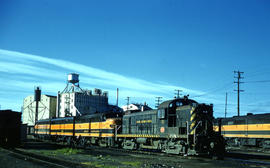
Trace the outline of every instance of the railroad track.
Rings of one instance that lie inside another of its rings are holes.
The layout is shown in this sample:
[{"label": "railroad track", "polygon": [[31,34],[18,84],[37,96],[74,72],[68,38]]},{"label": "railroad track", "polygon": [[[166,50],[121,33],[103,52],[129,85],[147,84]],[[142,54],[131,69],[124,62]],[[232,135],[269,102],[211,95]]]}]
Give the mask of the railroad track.
[{"label": "railroad track", "polygon": [[[104,153],[108,153],[109,155],[113,155],[116,153],[122,153],[134,155],[145,155],[157,157],[161,157],[166,158],[166,157],[170,158],[175,157],[173,158],[196,160],[196,159],[200,159],[202,158],[207,160],[211,160],[211,158],[207,157],[202,157],[186,156],[167,154],[152,150],[128,150],[120,148],[108,148],[97,146],[91,146],[84,148],[79,148],[82,149],[86,152],[92,152],[92,151]],[[241,163],[263,167],[270,167],[270,156],[268,155],[258,155],[245,153],[229,152],[225,155],[224,161],[227,162],[232,162],[230,161],[237,162],[241,162]],[[68,163],[60,164],[59,168],[60,167],[81,167],[85,166],[78,163],[76,164],[72,162],[73,163]],[[66,144],[50,142],[46,141],[45,143],[48,143],[61,146],[64,147],[69,147]],[[52,163],[58,163],[59,164],[61,162],[57,161]]]},{"label": "railroad track", "polygon": [[[130,150],[121,148],[113,147],[103,147],[96,145],[90,145],[92,146],[82,147],[77,147],[75,148],[82,149],[88,151],[94,150],[107,151],[112,151],[125,153],[134,154],[150,155],[167,156],[175,156],[177,155],[162,153],[158,151],[152,150]],[[69,145],[61,143],[53,142],[45,140],[40,141],[40,140],[37,141],[42,142],[43,142],[54,145],[58,145],[64,147],[70,147]]]},{"label": "railroad track", "polygon": [[224,159],[231,160],[239,162],[243,162],[248,164],[263,165],[269,167],[270,167],[270,156],[263,153],[257,153],[257,154],[246,152],[247,153],[239,152],[230,152],[226,153],[226,158]]},{"label": "railroad track", "polygon": [[269,167],[270,167],[270,155],[269,150],[264,150],[260,148],[256,148],[240,147],[229,147],[231,148],[227,148],[226,158],[236,161],[249,163],[254,164],[265,165]]},{"label": "railroad track", "polygon": [[[169,154],[161,152],[157,150],[150,150],[146,149],[138,150],[130,150],[121,148],[113,147],[103,147],[96,145],[90,145],[92,146],[82,147],[76,147],[76,148],[85,150],[86,151],[92,151],[93,149],[96,150],[104,152],[104,151],[109,152],[109,153],[113,151],[115,152],[119,152],[128,154],[132,154],[137,155],[135,154],[146,155],[150,156],[149,155],[161,157],[176,157],[184,159],[195,159],[199,157],[193,156],[189,156],[191,155],[185,156],[181,155]],[[39,142],[43,142],[48,143],[54,145],[58,145],[64,147],[70,147],[70,146],[66,144],[60,143],[44,140],[38,140]],[[202,156],[200,157],[211,159],[209,156]]]},{"label": "railroad track", "polygon": [[239,162],[250,165],[262,166],[266,168],[268,168],[270,166],[270,162],[261,161],[257,160],[249,160],[243,159],[231,158],[227,158],[228,161],[232,161]]},{"label": "railroad track", "polygon": [[[226,162],[236,162],[241,164],[242,165],[249,165],[249,166],[253,165],[253,167],[267,168],[270,167],[270,158],[269,156],[265,156],[263,157],[258,155],[254,155],[237,153],[227,153],[223,161]],[[185,156],[169,154],[162,153],[158,152],[148,151],[137,151],[121,149],[114,148],[110,148],[110,151],[114,151],[126,153],[131,154],[150,155],[160,157],[166,157],[170,158],[172,157],[176,158],[193,160],[200,159],[208,160],[208,161],[212,160],[212,159],[206,156],[202,156],[198,157],[194,156]],[[90,148],[85,150],[92,150],[90,149],[99,150],[108,150],[108,148],[104,148],[97,146],[93,146]]]},{"label": "railroad track", "polygon": [[[231,153],[226,153],[225,156],[224,161],[229,161],[241,162],[246,164],[255,165],[260,165],[270,167],[270,156],[268,155],[259,155],[244,153],[238,153],[234,152],[234,153],[229,152]],[[109,148],[110,151],[114,151],[132,154],[149,155],[161,157],[172,157],[184,159],[189,159],[191,160],[201,158],[208,160],[212,160],[213,159],[207,156],[198,156],[200,157],[194,156],[187,156],[168,154],[154,151],[134,150],[130,150],[114,148]],[[97,146],[92,146],[88,149],[86,148],[85,150],[89,150],[93,149],[98,150],[108,150],[108,148],[105,148]]]},{"label": "railroad track", "polygon": [[79,163],[72,161],[63,160],[58,158],[55,158],[37,154],[36,153],[28,152],[22,150],[16,149],[5,149],[1,148],[1,149],[11,156],[16,157],[16,158],[31,162],[33,162],[40,165],[45,165],[46,167],[63,168],[75,168],[86,167],[90,167]]}]

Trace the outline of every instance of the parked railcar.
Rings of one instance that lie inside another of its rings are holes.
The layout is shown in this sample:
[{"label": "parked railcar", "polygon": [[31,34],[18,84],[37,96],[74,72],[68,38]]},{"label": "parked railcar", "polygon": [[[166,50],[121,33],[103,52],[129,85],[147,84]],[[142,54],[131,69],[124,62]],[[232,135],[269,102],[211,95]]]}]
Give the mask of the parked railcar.
[{"label": "parked railcar", "polygon": [[20,145],[21,137],[21,113],[10,110],[0,110],[0,146],[11,147],[15,147],[19,145]]},{"label": "parked railcar", "polygon": [[258,114],[254,115],[249,113],[250,114],[248,114],[244,116],[238,116],[227,118],[220,118],[215,120],[214,125],[215,125],[214,130],[218,132],[218,126],[220,123],[221,129],[221,133],[224,137],[227,143],[227,145],[232,146],[252,146],[257,147],[270,148],[270,114]]}]

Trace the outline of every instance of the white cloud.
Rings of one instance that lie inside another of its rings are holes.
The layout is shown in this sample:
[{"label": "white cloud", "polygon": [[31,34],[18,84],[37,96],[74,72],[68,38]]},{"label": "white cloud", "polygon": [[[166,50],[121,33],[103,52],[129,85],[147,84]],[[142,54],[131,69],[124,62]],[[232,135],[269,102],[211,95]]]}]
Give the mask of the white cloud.
[{"label": "white cloud", "polygon": [[[1,79],[4,74],[5,78],[0,80],[5,80],[5,87],[0,88],[0,93],[2,89],[7,89],[11,92],[20,90],[32,94],[34,86],[41,85],[44,91],[57,94],[57,91],[62,91],[65,86],[66,75],[70,72],[75,72],[80,74],[81,83],[85,89],[85,87],[97,87],[114,92],[113,88],[120,88],[122,97],[129,96],[148,99],[153,99],[153,103],[156,96],[163,96],[165,100],[172,97],[175,89],[180,89],[191,95],[200,95],[205,93],[200,91],[163,83],[156,83],[140,79],[133,78],[95,68],[88,66],[67,61],[64,60],[48,58],[19,52],[4,50],[0,49],[0,71],[2,74]],[[23,80],[26,78],[18,78],[19,75],[29,77],[29,80]],[[20,104],[23,100],[17,100]],[[6,99],[13,99],[10,97]],[[0,102],[2,104],[6,102]]]}]

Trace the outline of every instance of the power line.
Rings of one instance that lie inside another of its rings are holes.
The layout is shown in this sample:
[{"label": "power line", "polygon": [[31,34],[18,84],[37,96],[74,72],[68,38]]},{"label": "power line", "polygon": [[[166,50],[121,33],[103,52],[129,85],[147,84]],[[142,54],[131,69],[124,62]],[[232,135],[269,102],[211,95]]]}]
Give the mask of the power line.
[{"label": "power line", "polygon": [[193,98],[200,97],[208,95],[211,93],[213,93],[221,91],[228,88],[229,87],[233,85],[233,83],[231,82],[229,82],[225,84],[221,87],[209,89],[208,91],[205,91],[206,93],[200,95],[194,96],[191,97]]},{"label": "power line", "polygon": [[234,84],[235,83],[237,83],[238,89],[234,91],[237,91],[238,95],[238,107],[237,105],[238,116],[240,116],[240,92],[243,92],[245,90],[240,90],[240,84],[244,82],[240,82],[240,79],[243,79],[243,77],[241,77],[241,73],[242,74],[245,72],[241,72],[238,70],[239,71],[234,71],[235,75],[236,74],[238,75],[233,78],[237,78],[237,81],[235,82],[234,80]]},{"label": "power line", "polygon": [[[262,107],[262,105],[258,104],[241,104],[245,107]],[[223,106],[224,108],[224,104],[220,104],[222,103],[218,104],[215,104],[215,107],[219,106],[219,107]],[[227,103],[228,106],[237,106],[237,104]],[[233,108],[231,107],[227,107],[227,109],[229,108]],[[267,106],[266,104],[265,106]]]},{"label": "power line", "polygon": [[[269,74],[270,69],[266,68],[264,68],[262,69],[248,73],[249,74],[245,77],[247,78],[259,76],[266,74]],[[248,68],[250,69],[254,69],[254,67],[252,68]]]},{"label": "power line", "polygon": [[270,80],[262,80],[258,81],[247,81],[244,83],[269,83],[270,81]]},{"label": "power line", "polygon": [[248,95],[270,95],[270,92],[246,92],[243,94]]}]

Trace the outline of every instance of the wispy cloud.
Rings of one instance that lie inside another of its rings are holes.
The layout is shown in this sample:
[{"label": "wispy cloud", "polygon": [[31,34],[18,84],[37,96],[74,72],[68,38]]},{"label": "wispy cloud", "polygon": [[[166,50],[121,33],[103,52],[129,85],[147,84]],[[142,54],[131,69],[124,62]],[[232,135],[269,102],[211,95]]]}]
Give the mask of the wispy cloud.
[{"label": "wispy cloud", "polygon": [[[130,96],[137,100],[143,101],[152,100],[152,102],[148,102],[153,105],[155,101],[154,100],[156,96],[162,96],[165,100],[171,98],[175,89],[180,89],[191,95],[200,95],[205,93],[200,91],[173,85],[162,82],[157,83],[145,80],[125,76],[84,65],[63,60],[50,58],[24,53],[0,49],[0,77],[2,82],[2,86],[0,89],[0,93],[7,93],[2,95],[1,98],[2,109],[12,98],[16,103],[16,111],[22,105],[22,101],[11,96],[8,93],[12,92],[21,93],[20,99],[28,94],[32,94],[34,86],[41,85],[43,90],[48,93],[56,95],[57,91],[61,91],[65,88],[66,75],[71,72],[75,72],[80,74],[81,87],[90,89],[101,88],[110,92],[110,98],[113,102],[116,88],[121,88],[121,99],[123,103],[126,96]],[[4,99],[3,96],[8,96]],[[13,108],[12,106],[7,108]]]}]

